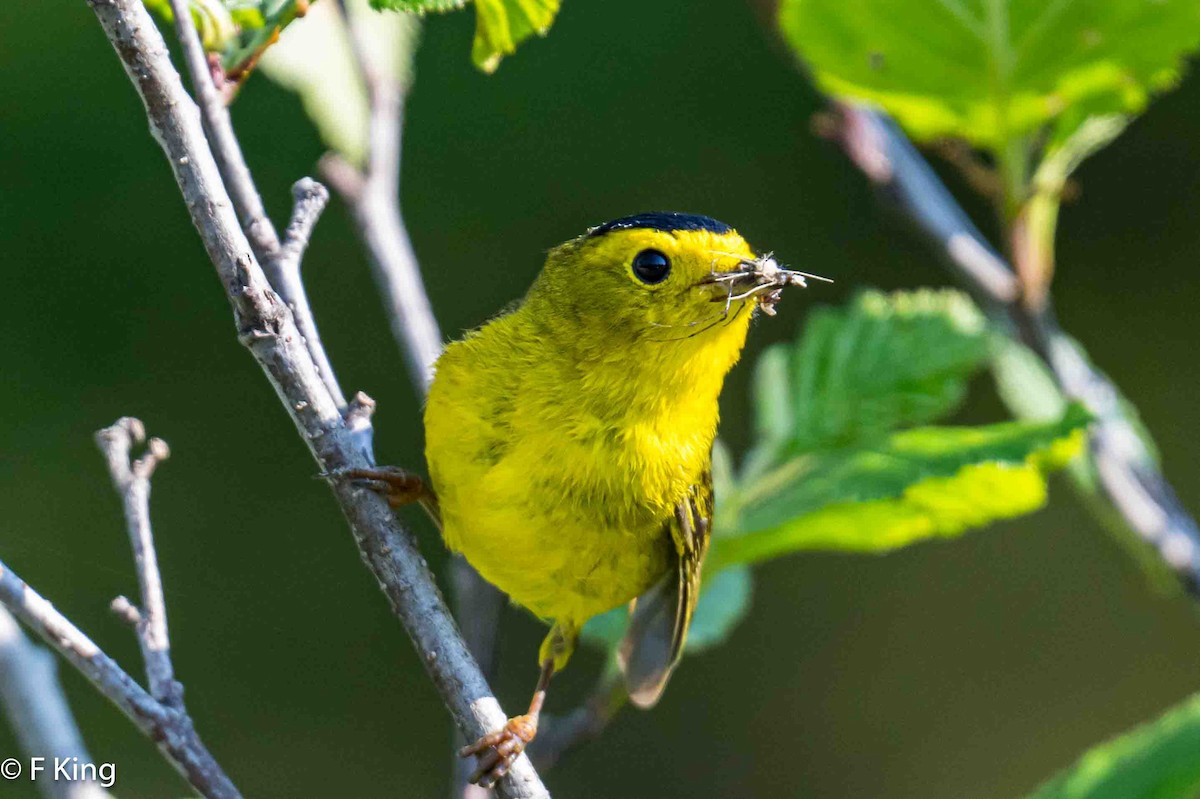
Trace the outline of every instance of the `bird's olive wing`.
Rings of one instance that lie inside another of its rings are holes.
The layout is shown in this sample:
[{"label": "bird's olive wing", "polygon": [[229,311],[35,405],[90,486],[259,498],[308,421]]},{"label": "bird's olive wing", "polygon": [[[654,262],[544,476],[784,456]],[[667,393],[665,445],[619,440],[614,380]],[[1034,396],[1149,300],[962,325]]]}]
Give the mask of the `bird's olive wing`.
[{"label": "bird's olive wing", "polygon": [[681,657],[691,619],[700,591],[701,570],[709,542],[714,503],[711,469],[710,468],[677,505],[674,516],[663,527],[673,540],[676,559],[674,568],[663,580],[636,601],[629,628],[619,650],[619,658],[631,702],[644,709],[658,702],[673,669]]}]

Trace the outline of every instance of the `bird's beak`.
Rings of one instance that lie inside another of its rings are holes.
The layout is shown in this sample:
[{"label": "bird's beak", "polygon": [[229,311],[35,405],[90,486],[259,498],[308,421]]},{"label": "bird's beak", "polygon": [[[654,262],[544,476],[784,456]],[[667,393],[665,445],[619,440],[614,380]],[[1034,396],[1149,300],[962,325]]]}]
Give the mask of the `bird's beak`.
[{"label": "bird's beak", "polygon": [[754,298],[767,315],[775,315],[774,305],[781,299],[783,289],[788,286],[807,288],[809,278],[829,283],[834,281],[817,275],[782,268],[769,252],[752,260],[742,259],[733,270],[715,271],[700,281],[699,285],[710,289],[713,295],[711,301],[729,303]]}]

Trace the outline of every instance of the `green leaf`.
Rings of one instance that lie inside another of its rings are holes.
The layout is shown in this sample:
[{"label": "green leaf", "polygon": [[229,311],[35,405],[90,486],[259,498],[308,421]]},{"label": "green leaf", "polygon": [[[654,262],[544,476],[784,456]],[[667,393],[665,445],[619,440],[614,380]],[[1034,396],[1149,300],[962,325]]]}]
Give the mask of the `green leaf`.
[{"label": "green leaf", "polygon": [[[264,73],[274,81],[298,94],[309,117],[314,123],[323,142],[352,164],[361,165],[366,158],[369,120],[368,100],[351,50],[347,31],[335,5],[328,1],[315,3],[306,17],[290,25],[278,43],[265,52],[261,64]],[[373,16],[366,30],[365,44],[372,49],[375,59],[404,85],[411,81],[411,62],[420,24],[413,16],[397,15]],[[371,13],[363,0],[349,0],[348,9],[352,15]]]},{"label": "green leaf", "polygon": [[1156,720],[1090,750],[1076,763],[1040,787],[1027,799],[1192,799],[1200,794],[1200,759],[1196,754],[1200,749],[1200,695],[1195,695]]},{"label": "green leaf", "polygon": [[[219,52],[236,45],[239,32],[237,17],[218,0],[189,0],[189,7],[204,49],[210,52]],[[174,22],[173,10],[169,0],[144,0],[144,5],[153,13],[170,25]]]},{"label": "green leaf", "polygon": [[1070,405],[1062,418],[1052,423],[1010,422],[975,428],[927,427],[896,433],[877,446],[796,457],[751,485],[742,485],[739,495],[739,535],[714,539],[708,567],[713,573],[729,565],[757,562],[796,550],[884,551],[934,537],[952,537],[995,520],[1025,514],[1042,506],[1046,498],[1046,473],[1061,467],[1081,450],[1090,416],[1080,405]]},{"label": "green leaf", "polygon": [[824,0],[783,0],[779,19],[784,36],[798,55],[811,65],[821,86],[831,93],[876,102],[892,114],[918,139],[957,136],[995,151],[1058,120],[1057,138],[1063,140],[1088,116],[1140,113],[1151,95],[1176,83],[1184,55],[1200,46],[1200,4],[1192,0]]},{"label": "green leaf", "polygon": [[503,57],[513,53],[518,45],[532,35],[544,36],[549,30],[559,10],[561,0],[475,0],[476,10],[476,30],[472,50],[472,57],[477,67],[488,73],[495,71]]},{"label": "green leaf", "polygon": [[[472,48],[472,58],[477,67],[488,74],[494,72],[503,58],[512,54],[521,43],[533,35],[544,36],[549,30],[559,10],[561,0],[475,0],[476,12],[476,28]],[[453,11],[463,7],[467,0],[370,0],[372,7],[378,10],[404,11],[421,14]]]},{"label": "green leaf", "polygon": [[897,427],[931,422],[957,407],[965,395],[967,377],[987,360],[990,341],[982,315],[963,293],[947,289],[892,293],[863,292],[845,309],[819,309],[812,314],[795,347],[786,353],[774,349],[761,361],[754,389],[760,440],[778,452],[794,454],[832,447],[845,447],[878,439]]}]

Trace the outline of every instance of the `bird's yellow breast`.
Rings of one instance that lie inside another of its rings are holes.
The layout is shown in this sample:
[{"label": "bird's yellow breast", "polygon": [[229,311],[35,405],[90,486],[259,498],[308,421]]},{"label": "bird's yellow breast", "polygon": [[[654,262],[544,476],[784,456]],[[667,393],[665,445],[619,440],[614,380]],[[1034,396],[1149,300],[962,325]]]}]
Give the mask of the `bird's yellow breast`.
[{"label": "bird's yellow breast", "polygon": [[586,369],[545,356],[521,337],[527,332],[519,313],[494,321],[465,340],[451,345],[439,360],[425,415],[427,457],[432,481],[440,499],[446,545],[463,553],[484,577],[542,618],[582,621],[637,597],[666,572],[671,541],[664,528],[677,502],[707,469],[718,417],[719,380],[705,377],[718,360],[735,361],[741,340],[732,351],[699,353],[709,363],[682,366],[682,374],[659,375],[635,398],[619,387],[629,382],[630,364],[617,361],[590,364]]}]

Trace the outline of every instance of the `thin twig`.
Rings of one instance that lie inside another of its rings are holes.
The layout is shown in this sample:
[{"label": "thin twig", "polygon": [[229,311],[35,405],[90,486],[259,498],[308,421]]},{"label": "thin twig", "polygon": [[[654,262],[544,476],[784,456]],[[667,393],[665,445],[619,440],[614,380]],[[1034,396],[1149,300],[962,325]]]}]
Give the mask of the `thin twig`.
[{"label": "thin twig", "polygon": [[[199,112],[170,63],[165,44],[139,0],[88,0],[144,104],[152,132],[167,157],[194,224],[231,302],[240,338],[260,364],[293,419],[322,473],[332,475],[330,487],[349,523],[361,553],[421,655],[430,676],[461,732],[471,739],[501,728],[508,720],[463,641],[411,534],[398,523],[382,496],[335,475],[346,470],[370,467],[371,456],[345,421],[301,337],[291,311],[272,290],[236,218],[200,122]],[[502,794],[512,797],[544,797],[548,794],[524,755],[500,784]]]},{"label": "thin twig", "polygon": [[[27,761],[40,756],[52,764],[56,759],[67,762],[92,763],[58,680],[56,661],[51,653],[30,641],[22,632],[15,619],[4,607],[0,605],[0,698]],[[45,799],[111,799],[110,795],[94,780],[40,779],[37,784]]]},{"label": "thin twig", "polygon": [[1058,325],[1049,296],[1033,310],[1022,299],[1022,286],[1014,270],[987,242],[930,167],[894,123],[878,110],[848,102],[835,105],[841,122],[833,132],[847,154],[882,193],[909,218],[939,252],[948,268],[960,279],[993,317],[1006,321],[1009,334],[1029,346],[1046,364],[1062,396],[1083,402],[1097,418],[1089,433],[1089,454],[1097,472],[1101,494],[1129,528],[1151,545],[1193,594],[1200,593],[1200,529],[1161,472],[1124,410],[1117,387],[1093,365]]},{"label": "thin twig", "polygon": [[176,33],[180,42],[205,129],[222,178],[255,256],[264,269],[272,286],[294,312],[297,325],[328,389],[340,408],[346,405],[345,397],[319,337],[299,272],[303,253],[312,230],[329,197],[324,187],[306,177],[293,186],[294,205],[291,220],[282,243],[267,213],[235,134],[229,111],[213,77],[213,64],[205,53],[186,0],[170,0],[175,20]]},{"label": "thin twig", "polygon": [[240,799],[240,794],[199,738],[189,717],[180,709],[166,706],[154,698],[46,600],[0,561],[0,602],[31,630],[53,647],[111,701],[148,737],[155,742],[168,760],[197,792],[208,799]]},{"label": "thin twig", "polygon": [[138,613],[126,599],[129,610],[139,614],[135,628],[145,664],[149,689],[152,696],[167,707],[183,710],[182,689],[175,679],[171,657],[165,601],[149,516],[150,478],[158,464],[169,456],[167,445],[160,438],[149,439],[146,455],[131,461],[132,448],[145,442],[145,431],[141,421],[126,416],[111,426],[96,432],[96,441],[107,463],[114,487],[121,499],[134,557],[143,607]]}]

